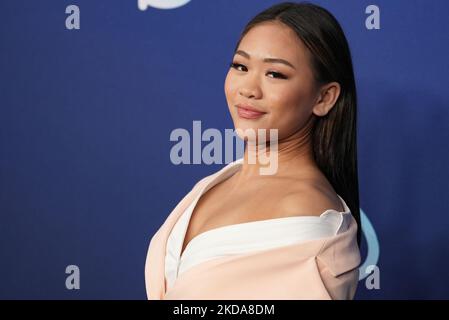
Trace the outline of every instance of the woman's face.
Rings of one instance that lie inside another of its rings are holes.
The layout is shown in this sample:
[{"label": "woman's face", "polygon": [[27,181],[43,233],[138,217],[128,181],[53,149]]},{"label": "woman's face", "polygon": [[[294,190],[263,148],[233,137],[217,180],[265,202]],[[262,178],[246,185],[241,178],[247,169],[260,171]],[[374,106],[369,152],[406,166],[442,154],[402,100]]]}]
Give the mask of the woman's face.
[{"label": "woman's face", "polygon": [[[308,51],[301,41],[289,27],[277,22],[265,22],[252,28],[241,41],[236,51],[230,68],[226,76],[224,89],[229,109],[236,129],[244,130],[249,129],[278,129],[278,139],[280,140],[291,135],[303,127],[313,112],[317,92],[315,88],[313,73],[309,63]],[[238,104],[249,106],[266,113],[260,116],[251,117],[251,115],[238,112]],[[263,61],[268,58],[285,60],[285,63],[274,61]]]}]

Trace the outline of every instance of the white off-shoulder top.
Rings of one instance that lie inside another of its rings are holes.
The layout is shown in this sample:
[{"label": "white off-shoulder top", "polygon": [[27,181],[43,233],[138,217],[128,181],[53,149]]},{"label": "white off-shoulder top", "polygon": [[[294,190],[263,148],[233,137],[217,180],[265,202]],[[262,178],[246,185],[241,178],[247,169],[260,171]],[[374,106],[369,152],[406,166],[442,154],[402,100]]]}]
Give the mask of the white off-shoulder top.
[{"label": "white off-shoulder top", "polygon": [[215,228],[202,233],[193,238],[187,245],[182,255],[180,254],[192,212],[202,194],[215,185],[228,178],[237,171],[242,163],[243,159],[239,159],[230,164],[229,169],[218,176],[202,190],[190,205],[182,214],[172,229],[167,242],[165,261],[165,276],[167,283],[167,290],[172,287],[178,276],[193,266],[211,259],[227,256],[241,254],[283,246],[335,235],[346,230],[350,221],[350,210],[344,200],[338,195],[346,211],[341,212],[331,209],[326,210],[319,216],[297,216],[269,219],[236,224]]}]

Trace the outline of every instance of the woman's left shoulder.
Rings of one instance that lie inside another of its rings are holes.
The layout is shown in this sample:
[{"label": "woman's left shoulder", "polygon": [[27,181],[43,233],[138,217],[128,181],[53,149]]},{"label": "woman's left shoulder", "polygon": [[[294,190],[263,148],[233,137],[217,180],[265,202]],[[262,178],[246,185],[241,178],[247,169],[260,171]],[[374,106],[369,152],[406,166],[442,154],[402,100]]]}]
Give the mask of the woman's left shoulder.
[{"label": "woman's left shoulder", "polygon": [[344,209],[340,199],[336,193],[332,190],[328,190],[327,189],[312,183],[302,182],[304,183],[296,183],[294,189],[286,193],[286,195],[281,198],[278,205],[279,211],[282,217],[295,216],[319,216],[327,210],[332,209],[339,212],[344,211]]}]

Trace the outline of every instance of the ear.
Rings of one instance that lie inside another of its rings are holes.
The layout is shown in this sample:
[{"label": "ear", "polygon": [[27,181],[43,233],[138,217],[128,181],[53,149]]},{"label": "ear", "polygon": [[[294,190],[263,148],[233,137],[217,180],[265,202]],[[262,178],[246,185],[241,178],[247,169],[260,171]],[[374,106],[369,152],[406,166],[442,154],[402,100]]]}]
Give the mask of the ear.
[{"label": "ear", "polygon": [[332,82],[325,85],[319,89],[318,95],[315,106],[313,108],[313,113],[318,116],[325,116],[332,108],[335,104],[340,94],[340,90],[341,90],[339,82]]}]

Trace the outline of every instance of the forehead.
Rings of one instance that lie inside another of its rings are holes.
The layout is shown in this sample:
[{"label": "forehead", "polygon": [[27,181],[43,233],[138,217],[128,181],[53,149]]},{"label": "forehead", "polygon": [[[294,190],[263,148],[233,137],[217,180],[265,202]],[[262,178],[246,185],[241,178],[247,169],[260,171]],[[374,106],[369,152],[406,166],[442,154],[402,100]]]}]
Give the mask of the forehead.
[{"label": "forehead", "polygon": [[259,59],[263,59],[268,57],[283,58],[288,60],[295,64],[304,61],[307,57],[308,52],[307,49],[300,39],[290,27],[278,22],[265,22],[257,25],[248,31],[241,41],[238,48],[247,52],[252,58]]}]

